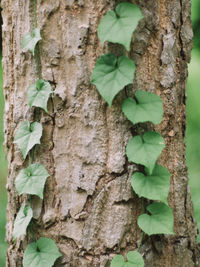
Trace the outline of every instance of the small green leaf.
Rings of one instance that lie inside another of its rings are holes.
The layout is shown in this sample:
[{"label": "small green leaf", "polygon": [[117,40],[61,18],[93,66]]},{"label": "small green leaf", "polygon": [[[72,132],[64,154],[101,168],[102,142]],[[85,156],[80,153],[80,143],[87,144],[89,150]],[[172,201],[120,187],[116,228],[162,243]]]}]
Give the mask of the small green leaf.
[{"label": "small green leaf", "polygon": [[24,193],[27,194],[36,195],[43,199],[43,195],[44,187],[47,177],[49,177],[49,175],[47,171],[44,167],[44,166],[38,163],[34,163],[36,164],[29,165],[29,167],[25,169],[22,169],[18,175],[15,180],[15,184],[17,191],[19,194],[20,195]]},{"label": "small green leaf", "polygon": [[155,163],[158,157],[165,146],[164,141],[164,140],[160,134],[156,132],[147,132],[142,136],[136,136],[131,139],[128,143],[126,149],[126,153],[128,157],[128,160],[134,162],[138,164],[141,164],[147,167],[149,171],[150,176],[155,166]]},{"label": "small green leaf", "polygon": [[48,113],[47,108],[47,104],[49,97],[49,96],[52,92],[52,89],[50,83],[45,81],[46,80],[38,79],[36,83],[30,86],[27,93],[28,102],[30,107],[35,106],[35,107],[39,107],[43,109]]},{"label": "small green leaf", "polygon": [[46,238],[42,238],[42,237],[36,242],[32,242],[34,243],[29,244],[24,253],[23,262],[23,267],[52,267],[57,258],[58,258],[63,255],[59,252],[59,251],[55,243],[52,239]]},{"label": "small green leaf", "polygon": [[142,267],[144,266],[144,262],[143,258],[139,252],[135,251],[130,251],[128,252],[126,258],[127,256],[128,264],[130,264],[126,267]]},{"label": "small green leaf", "polygon": [[117,5],[116,10],[116,14],[114,11],[110,11],[104,16],[99,25],[98,30],[98,36],[101,42],[109,41],[113,43],[117,43],[122,44],[129,52],[133,32],[135,29],[137,25],[139,20],[142,17],[140,9],[137,6],[130,3],[125,2]]},{"label": "small green leaf", "polygon": [[170,174],[167,169],[161,166],[156,164],[151,175],[146,175],[146,177],[143,173],[137,172],[133,175],[131,180],[131,184],[134,190],[139,196],[140,197],[144,197],[148,199],[155,200],[159,200],[167,204],[167,199],[170,183]]},{"label": "small green leaf", "polygon": [[14,222],[14,226],[13,235],[14,239],[18,238],[22,235],[26,235],[26,230],[33,216],[33,212],[30,206],[25,206],[25,203],[23,203],[18,213]]},{"label": "small green leaf", "polygon": [[35,48],[36,46],[39,41],[42,40],[40,33],[40,29],[39,28],[35,28],[32,33],[29,32],[23,37],[22,42],[22,49],[26,49],[32,52],[34,56]]},{"label": "small green leaf", "polygon": [[147,207],[147,211],[148,211],[152,214],[151,216],[146,214],[140,215],[138,219],[138,224],[141,229],[147,234],[149,235],[160,234],[174,234],[173,229],[173,213],[171,208],[165,204],[163,203],[153,203]]},{"label": "small green leaf", "polygon": [[121,56],[118,60],[115,55],[111,54],[105,54],[98,59],[92,74],[91,83],[95,85],[96,85],[97,88],[102,97],[106,100],[107,103],[111,106],[114,98],[119,92],[119,91],[123,89],[123,87],[133,82],[135,66],[132,60],[124,56]]},{"label": "small green leaf", "polygon": [[155,124],[157,124],[161,122],[163,114],[162,100],[161,99],[158,95],[148,92],[144,91],[136,91],[135,93],[135,97],[137,101],[137,104],[134,99],[130,98],[125,99],[123,103],[122,104],[122,110],[128,119],[134,124],[135,124],[139,122],[145,122],[149,121]]},{"label": "small green leaf", "polygon": [[40,139],[42,135],[42,126],[40,123],[36,122],[35,122],[31,124],[27,121],[23,122],[22,122],[19,127],[15,134],[14,143],[16,143],[21,151],[24,158],[25,159],[28,153],[33,147],[34,145],[39,144],[40,144]]},{"label": "small green leaf", "polygon": [[124,259],[122,255],[118,255],[114,256],[114,257],[111,262],[111,266],[109,267],[123,267],[125,263]]}]

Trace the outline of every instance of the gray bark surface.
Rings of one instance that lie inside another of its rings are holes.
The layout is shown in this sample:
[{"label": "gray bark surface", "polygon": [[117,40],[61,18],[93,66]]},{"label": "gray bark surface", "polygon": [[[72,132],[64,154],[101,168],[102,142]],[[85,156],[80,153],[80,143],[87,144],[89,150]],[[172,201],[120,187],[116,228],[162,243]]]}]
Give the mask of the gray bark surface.
[{"label": "gray bark surface", "polygon": [[[122,114],[121,103],[126,94],[122,91],[115,99],[113,106],[109,108],[90,81],[91,72],[98,57],[107,52],[114,52],[119,55],[124,51],[117,45],[100,43],[97,36],[97,27],[104,13],[112,8],[120,1],[94,0],[38,0],[38,25],[41,29],[43,39],[39,44],[40,67],[42,78],[51,82],[56,94],[50,100],[48,106],[50,114],[42,112],[40,121],[44,129],[41,145],[35,148],[35,162],[42,162],[51,174],[46,183],[43,203],[38,197],[32,197],[34,213],[34,231],[36,239],[41,236],[53,238],[64,256],[56,262],[55,266],[75,267],[108,267],[113,256],[118,253],[125,255],[128,251],[137,249],[141,236],[141,232],[137,225],[137,218],[142,212],[142,202],[132,190],[129,181],[132,174],[138,167],[128,162],[125,153],[125,147],[131,136],[136,134],[135,129]],[[154,128],[165,137],[166,147],[158,161],[172,173],[169,202],[174,211],[175,224],[174,228],[175,236],[158,235],[151,237],[145,236],[140,250],[145,260],[145,267],[192,267],[198,265],[198,255],[195,241],[197,230],[193,217],[193,210],[188,187],[187,168],[185,164],[185,94],[188,64],[192,45],[192,32],[190,16],[190,0],[139,0],[130,2],[138,4],[141,8],[144,17],[140,22],[133,36],[132,48],[130,55],[137,65],[133,90],[140,89],[157,93],[164,101],[164,117],[161,124]],[[14,219],[25,196],[19,197],[13,184],[18,172],[29,164],[29,160],[24,161],[17,147],[13,143],[15,130],[23,120],[35,121],[37,115],[35,109],[29,109],[26,97],[27,89],[37,78],[35,61],[29,52],[22,52],[21,41],[24,34],[33,29],[34,12],[32,0],[2,0],[3,16],[3,57],[5,104],[5,145],[8,151],[9,175],[7,184],[8,196],[7,223],[7,239],[9,246],[7,254],[7,267],[21,267],[24,249],[31,240],[30,234],[14,243],[12,236]]]}]

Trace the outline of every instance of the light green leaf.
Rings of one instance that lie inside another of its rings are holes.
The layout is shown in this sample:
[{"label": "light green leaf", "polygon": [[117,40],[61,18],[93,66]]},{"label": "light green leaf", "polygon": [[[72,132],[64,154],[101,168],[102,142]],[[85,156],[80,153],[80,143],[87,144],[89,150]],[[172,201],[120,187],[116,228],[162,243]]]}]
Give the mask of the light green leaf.
[{"label": "light green leaf", "polygon": [[13,235],[14,239],[18,238],[22,235],[26,235],[26,230],[33,216],[33,212],[30,206],[26,206],[25,203],[23,203],[18,213],[14,222],[14,226]]},{"label": "light green leaf", "polygon": [[140,197],[144,197],[148,199],[155,200],[159,200],[167,204],[167,198],[169,190],[170,182],[170,174],[167,169],[161,166],[156,164],[151,175],[146,174],[146,176],[142,173],[141,172],[137,172],[132,176],[131,180],[131,184],[134,190],[139,196]]},{"label": "light green leaf", "polygon": [[106,100],[107,103],[111,106],[114,98],[119,92],[121,90],[127,85],[132,83],[133,82],[135,66],[132,60],[124,56],[121,56],[118,60],[115,55],[111,54],[105,54],[98,59],[92,74],[91,81],[92,84],[96,85],[97,88],[102,97]]},{"label": "light green leaf", "polygon": [[142,267],[144,266],[144,262],[143,258],[139,252],[135,251],[129,251],[127,254],[128,266],[126,267]]},{"label": "light green leaf", "polygon": [[106,13],[106,14],[101,21],[98,28],[98,36],[101,42],[109,41],[113,43],[117,43],[122,44],[129,52],[133,32],[142,16],[140,10],[137,6],[130,3],[125,2],[117,5],[116,10],[116,14],[114,11],[110,11]]},{"label": "light green leaf", "polygon": [[134,124],[138,123],[139,122],[145,122],[149,121],[155,123],[153,124],[157,124],[161,122],[163,114],[162,100],[161,99],[158,95],[148,92],[144,91],[136,91],[135,93],[135,97],[137,101],[137,104],[134,99],[130,98],[125,99],[122,104],[122,110],[128,119]]},{"label": "light green leaf", "polygon": [[19,194],[20,195],[24,193],[27,194],[36,195],[43,199],[43,195],[44,187],[47,177],[49,177],[49,175],[47,171],[44,167],[44,166],[38,163],[33,164],[29,165],[29,167],[25,169],[22,169],[18,175],[15,180],[15,184],[17,191]]},{"label": "light green leaf", "polygon": [[49,96],[52,92],[52,89],[50,83],[44,80],[40,79],[39,78],[36,83],[30,86],[27,93],[28,102],[30,107],[35,106],[35,107],[39,107],[43,109],[48,113],[47,108],[47,104],[49,97]]},{"label": "light green leaf", "polygon": [[111,266],[109,267],[123,267],[125,263],[124,259],[122,255],[117,255],[112,259],[111,263]]},{"label": "light green leaf", "polygon": [[152,214],[151,216],[146,214],[140,215],[138,219],[138,224],[142,231],[149,235],[160,234],[174,234],[173,229],[173,213],[171,208],[165,204],[163,203],[153,203],[147,207],[147,210]]},{"label": "light green leaf", "polygon": [[23,38],[22,43],[22,49],[26,49],[32,52],[34,56],[34,54],[35,48],[37,44],[40,40],[42,40],[40,33],[40,29],[39,28],[35,28],[31,34],[30,32],[26,34]]},{"label": "light green leaf", "polygon": [[42,135],[42,126],[40,123],[36,122],[35,122],[31,124],[27,121],[21,123],[17,131],[16,132],[14,140],[14,143],[16,143],[21,151],[24,158],[25,159],[28,153],[36,144],[40,144],[40,139]]},{"label": "light green leaf", "polygon": [[52,239],[46,238],[41,237],[38,241],[33,243],[29,244],[25,251],[23,259],[23,267],[52,267],[57,258],[61,257],[62,256],[57,247],[55,243]]},{"label": "light green leaf", "polygon": [[155,163],[158,157],[165,146],[164,141],[164,140],[160,134],[156,132],[147,132],[142,136],[137,136],[132,138],[128,143],[126,149],[126,153],[128,157],[128,160],[134,162],[138,164],[141,164],[147,167],[149,171],[150,176],[155,166]]}]

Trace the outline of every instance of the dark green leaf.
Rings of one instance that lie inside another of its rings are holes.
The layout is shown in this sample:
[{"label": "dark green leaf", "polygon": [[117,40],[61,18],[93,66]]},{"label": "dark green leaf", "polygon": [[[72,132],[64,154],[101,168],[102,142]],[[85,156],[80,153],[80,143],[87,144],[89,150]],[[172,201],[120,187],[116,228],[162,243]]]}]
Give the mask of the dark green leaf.
[{"label": "dark green leaf", "polygon": [[30,86],[27,93],[28,102],[30,107],[35,106],[35,107],[39,107],[43,109],[47,112],[47,104],[49,97],[52,92],[52,89],[50,83],[45,81],[46,80],[39,79],[36,83]]},{"label": "dark green leaf", "polygon": [[13,235],[14,239],[18,238],[22,235],[26,235],[26,230],[33,216],[33,212],[30,206],[26,206],[25,203],[23,203],[18,213],[14,222],[14,226]]},{"label": "dark green leaf", "polygon": [[92,75],[91,83],[95,85],[96,85],[97,88],[102,97],[106,100],[107,103],[111,106],[114,98],[119,92],[121,90],[127,85],[132,83],[133,82],[135,66],[133,62],[128,58],[124,56],[121,56],[118,60],[115,55],[111,54],[106,54],[102,56],[97,60],[97,61],[94,69]]},{"label": "dark green leaf", "polygon": [[137,25],[139,20],[142,16],[140,10],[137,6],[130,3],[124,2],[119,4],[118,4],[116,8],[116,14],[114,11],[110,11],[104,16],[99,25],[98,30],[98,35],[101,42],[109,41],[113,43],[118,43],[123,45],[129,52],[133,32],[135,29]]},{"label": "dark green leaf", "polygon": [[43,199],[43,195],[44,187],[47,177],[49,177],[49,175],[47,171],[44,167],[44,166],[38,163],[36,163],[31,165],[26,169],[22,169],[19,174],[16,178],[15,181],[15,185],[17,190],[19,194],[20,195],[24,193],[27,194],[36,195]]},{"label": "dark green leaf", "polygon": [[128,157],[129,160],[138,164],[141,164],[147,167],[149,171],[149,174],[151,174],[154,168],[155,164],[155,163],[163,148],[165,147],[164,140],[160,134],[155,132],[147,132],[142,136],[137,136],[132,138],[127,145],[126,149],[126,153]]},{"label": "dark green leaf", "polygon": [[167,199],[170,183],[170,174],[167,169],[161,166],[156,164],[151,175],[146,175],[146,177],[143,173],[137,172],[133,175],[131,180],[131,184],[134,190],[139,196],[140,197],[144,197],[148,199],[155,200],[159,200],[166,203],[167,205]]},{"label": "dark green leaf", "polygon": [[158,95],[149,92],[143,91],[136,91],[135,93],[135,97],[137,101],[137,104],[134,99],[130,98],[125,99],[123,103],[122,104],[122,110],[128,119],[134,124],[138,123],[139,122],[145,122],[149,121],[155,123],[153,124],[157,124],[160,123],[162,119],[163,113],[162,101]]},{"label": "dark green leaf", "polygon": [[146,214],[140,215],[138,219],[138,224],[142,231],[149,235],[160,234],[174,234],[173,229],[173,213],[171,208],[165,204],[163,203],[153,203],[147,207],[147,210],[152,214],[151,216]]},{"label": "dark green leaf", "polygon": [[56,259],[62,256],[53,240],[48,238],[43,238],[41,237],[38,241],[33,243],[29,244],[25,251],[23,259],[23,267],[51,267],[53,266]]},{"label": "dark green leaf", "polygon": [[40,123],[36,122],[35,122],[31,124],[27,121],[23,122],[22,122],[19,127],[15,134],[14,143],[16,143],[21,151],[24,158],[25,159],[28,153],[33,147],[34,145],[39,144],[40,144],[40,139],[42,135],[42,126]]},{"label": "dark green leaf", "polygon": [[23,38],[22,43],[22,49],[26,49],[32,52],[34,56],[34,54],[35,48],[38,42],[42,39],[40,34],[40,30],[39,28],[35,28],[31,34],[30,32],[26,34]]}]

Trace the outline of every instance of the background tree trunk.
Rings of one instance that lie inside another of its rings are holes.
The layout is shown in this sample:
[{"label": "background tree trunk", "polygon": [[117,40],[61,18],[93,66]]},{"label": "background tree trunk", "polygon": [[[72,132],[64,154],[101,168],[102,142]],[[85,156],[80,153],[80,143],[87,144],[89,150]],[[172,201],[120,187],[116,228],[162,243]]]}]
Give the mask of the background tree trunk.
[{"label": "background tree trunk", "polygon": [[[63,255],[54,266],[108,267],[113,254],[126,252],[137,248],[141,237],[141,232],[137,225],[137,218],[142,212],[141,200],[131,190],[129,179],[138,166],[128,163],[125,153],[125,146],[134,133],[134,128],[121,113],[121,103],[125,96],[124,92],[120,93],[110,109],[90,83],[90,76],[96,60],[100,55],[108,51],[120,54],[122,49],[116,45],[100,44],[97,35],[97,27],[103,15],[121,1],[103,0],[38,0],[38,24],[41,29],[43,39],[39,44],[40,65],[42,78],[51,82],[55,90],[55,96],[49,100],[50,115],[42,112],[41,119],[44,129],[41,146],[36,146],[35,161],[43,163],[51,175],[46,185],[43,204],[37,197],[33,197],[34,221],[34,232],[36,237],[46,236],[54,239]],[[130,2],[138,4],[142,10],[144,18],[140,22],[134,34],[131,55],[137,66],[133,90],[140,89],[155,92],[163,98],[165,113],[162,123],[155,128],[164,136],[166,145],[159,162],[172,173],[169,202],[174,211],[175,223],[174,229],[176,234],[172,236],[157,235],[152,237],[145,236],[141,250],[145,260],[145,267],[188,267],[197,266],[198,262],[195,240],[197,229],[193,219],[193,211],[187,184],[187,169],[185,163],[185,147],[184,143],[185,127],[185,93],[187,73],[187,64],[190,59],[192,36],[190,16],[190,0],[139,0]],[[24,197],[18,197],[14,184],[15,177],[23,167],[28,165],[28,159],[24,162],[20,153],[13,143],[14,133],[20,122],[26,120],[33,121],[36,115],[34,108],[30,110],[27,104],[26,93],[28,88],[36,79],[36,67],[34,59],[31,54],[22,52],[21,41],[24,34],[33,29],[33,0],[2,0],[3,16],[3,57],[5,102],[5,144],[7,148],[9,165],[8,189],[7,238],[9,245],[7,260],[7,267],[22,267],[23,252],[31,238],[30,234],[15,244],[12,239],[13,221]]]}]

